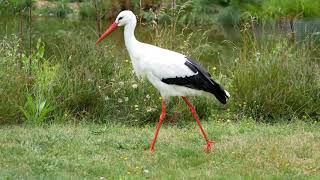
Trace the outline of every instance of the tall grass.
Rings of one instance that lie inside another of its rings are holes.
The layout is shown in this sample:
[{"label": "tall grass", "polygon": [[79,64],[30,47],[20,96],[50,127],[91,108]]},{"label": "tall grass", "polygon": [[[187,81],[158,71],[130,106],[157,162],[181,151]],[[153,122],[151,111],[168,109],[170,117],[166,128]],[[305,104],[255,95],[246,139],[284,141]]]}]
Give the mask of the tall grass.
[{"label": "tall grass", "polygon": [[21,113],[18,109],[19,106],[23,106],[25,103],[25,93],[28,89],[28,82],[33,80],[29,78],[28,79],[28,75],[27,71],[19,69],[17,61],[19,56],[18,51],[18,39],[14,36],[12,37],[5,37],[0,40],[0,65],[1,63],[0,80],[1,85],[0,92],[0,123],[14,122],[16,123],[20,121]]},{"label": "tall grass", "polygon": [[316,60],[316,56],[315,52],[318,46],[311,46],[304,44],[297,44],[285,36],[274,33],[270,35],[264,34],[257,37],[249,22],[242,30],[242,39],[234,60],[232,78],[232,89],[233,95],[235,101],[234,106],[241,111],[256,117],[269,118],[284,117],[289,119],[295,116],[303,116],[306,118],[319,118],[320,96],[320,83],[317,71],[319,64]]},{"label": "tall grass", "polygon": [[318,7],[320,7],[320,3],[319,1],[307,0],[284,0],[280,1],[274,0],[269,0],[265,1],[262,1],[258,3],[255,4],[255,6],[246,6],[247,9],[262,18],[266,19],[281,17],[285,16],[290,17],[319,17],[320,15],[320,11],[319,13]]}]

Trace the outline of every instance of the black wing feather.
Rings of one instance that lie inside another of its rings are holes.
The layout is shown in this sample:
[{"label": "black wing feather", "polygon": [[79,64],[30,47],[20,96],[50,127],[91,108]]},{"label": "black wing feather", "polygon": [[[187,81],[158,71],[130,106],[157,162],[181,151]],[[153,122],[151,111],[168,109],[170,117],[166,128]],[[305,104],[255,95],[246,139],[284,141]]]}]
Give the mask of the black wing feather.
[{"label": "black wing feather", "polygon": [[213,94],[221,103],[226,104],[228,96],[227,95],[224,89],[216,82],[212,79],[210,73],[209,73],[200,65],[196,62],[189,58],[188,57],[186,61],[184,64],[191,70],[195,73],[198,73],[195,75],[186,77],[182,77],[168,78],[162,79],[162,82],[169,84],[173,84],[181,86],[184,86],[193,89],[205,91]]}]

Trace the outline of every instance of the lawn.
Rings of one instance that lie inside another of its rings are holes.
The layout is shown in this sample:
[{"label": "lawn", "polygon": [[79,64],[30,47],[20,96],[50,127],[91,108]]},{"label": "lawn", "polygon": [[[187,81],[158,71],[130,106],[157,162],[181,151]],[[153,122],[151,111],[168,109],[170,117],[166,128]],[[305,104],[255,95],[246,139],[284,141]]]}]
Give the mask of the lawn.
[{"label": "lawn", "polygon": [[134,179],[138,178],[149,179],[188,179],[192,178],[203,179],[213,178],[226,179],[242,178],[251,179],[261,178],[266,179],[320,179],[320,138],[319,123],[309,123],[298,121],[287,123],[265,124],[247,120],[239,122],[228,122],[210,121],[202,122],[210,137],[217,142],[214,151],[208,154],[203,153],[205,143],[195,122],[188,123],[182,127],[176,125],[166,124],[161,128],[155,154],[150,154],[148,148],[153,137],[155,125],[147,125],[143,127],[129,127],[122,124],[94,124],[90,123],[78,124],[55,124],[40,126],[27,126],[9,125],[0,127],[0,179],[76,179],[80,178],[95,179]]}]

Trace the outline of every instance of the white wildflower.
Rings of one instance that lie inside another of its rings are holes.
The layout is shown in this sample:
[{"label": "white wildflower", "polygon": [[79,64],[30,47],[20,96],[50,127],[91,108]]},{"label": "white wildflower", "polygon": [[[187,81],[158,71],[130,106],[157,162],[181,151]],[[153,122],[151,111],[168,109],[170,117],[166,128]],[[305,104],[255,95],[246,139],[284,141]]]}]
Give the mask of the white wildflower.
[{"label": "white wildflower", "polygon": [[122,103],[124,101],[120,98],[118,98],[118,103]]},{"label": "white wildflower", "polygon": [[148,169],[144,169],[144,173],[149,173],[149,170]]},{"label": "white wildflower", "polygon": [[132,87],[134,89],[136,89],[138,86],[138,84],[133,84]]},{"label": "white wildflower", "polygon": [[146,110],[147,112],[151,112],[155,111],[155,108],[149,107],[147,107]]}]

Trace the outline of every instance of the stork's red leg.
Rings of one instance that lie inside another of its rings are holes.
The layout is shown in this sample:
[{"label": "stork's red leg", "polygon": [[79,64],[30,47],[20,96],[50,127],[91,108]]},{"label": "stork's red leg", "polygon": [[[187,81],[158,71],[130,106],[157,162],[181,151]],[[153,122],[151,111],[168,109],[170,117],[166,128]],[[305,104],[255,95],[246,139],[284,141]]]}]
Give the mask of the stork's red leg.
[{"label": "stork's red leg", "polygon": [[193,115],[197,122],[203,135],[205,140],[206,140],[207,144],[207,148],[206,146],[205,151],[207,154],[213,147],[215,142],[208,139],[207,135],[202,126],[199,118],[196,111],[194,106],[192,104],[186,97],[182,96],[183,100],[185,101]]},{"label": "stork's red leg", "polygon": [[158,134],[161,127],[165,118],[166,114],[166,106],[165,101],[162,101],[162,111],[159,122],[157,126],[155,135],[150,148],[150,151],[153,152],[155,151],[155,148],[154,148]]}]

